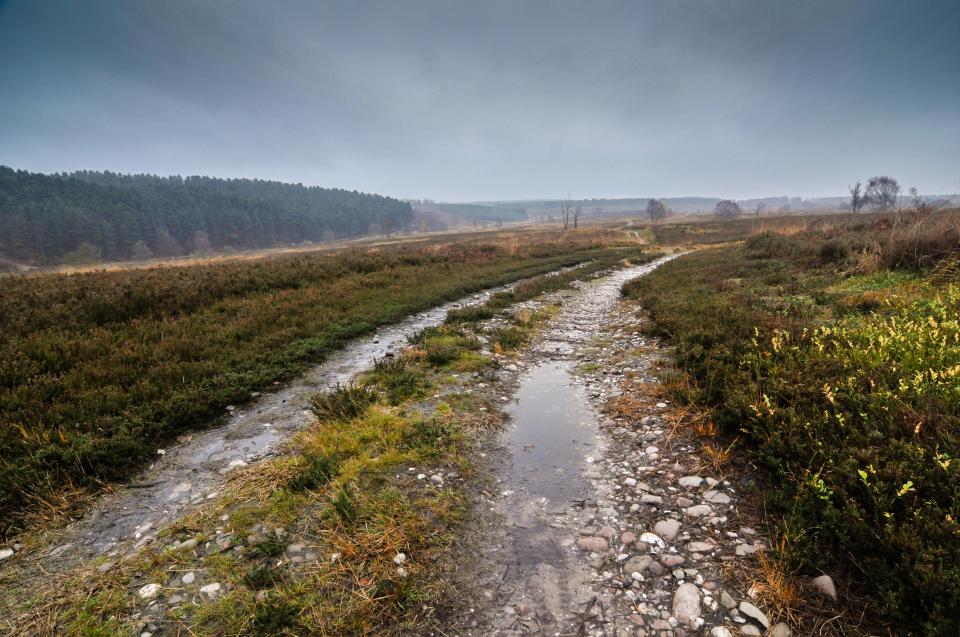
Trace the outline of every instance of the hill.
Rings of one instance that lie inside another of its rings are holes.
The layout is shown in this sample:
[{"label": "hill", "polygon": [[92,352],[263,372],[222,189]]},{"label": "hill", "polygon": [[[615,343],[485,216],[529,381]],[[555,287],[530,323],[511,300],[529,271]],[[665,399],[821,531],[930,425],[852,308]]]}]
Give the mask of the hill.
[{"label": "hill", "polygon": [[410,204],[380,195],[262,180],[120,174],[88,171],[49,175],[0,167],[0,257],[28,264],[80,263],[101,260],[120,260],[282,246],[307,241],[325,241],[408,228],[414,218]]}]

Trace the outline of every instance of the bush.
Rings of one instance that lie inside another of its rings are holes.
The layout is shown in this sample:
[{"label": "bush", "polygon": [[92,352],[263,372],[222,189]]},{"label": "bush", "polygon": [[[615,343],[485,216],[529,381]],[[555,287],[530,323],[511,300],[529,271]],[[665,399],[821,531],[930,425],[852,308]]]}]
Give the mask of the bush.
[{"label": "bush", "polygon": [[368,406],[377,401],[377,395],[374,390],[364,385],[354,384],[342,385],[338,384],[335,389],[315,395],[311,400],[310,410],[321,420],[349,420],[360,416]]}]

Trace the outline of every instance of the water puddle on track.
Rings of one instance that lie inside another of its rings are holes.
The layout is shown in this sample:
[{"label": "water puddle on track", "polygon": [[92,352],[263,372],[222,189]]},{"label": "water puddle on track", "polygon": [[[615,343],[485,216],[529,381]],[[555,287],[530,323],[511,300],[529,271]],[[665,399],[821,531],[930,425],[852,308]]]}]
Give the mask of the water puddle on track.
[{"label": "water puddle on track", "polygon": [[559,361],[548,361],[538,365],[522,376],[515,401],[507,410],[513,424],[510,434],[509,446],[513,450],[512,481],[529,498],[544,498],[553,503],[565,503],[582,498],[588,486],[579,466],[593,444],[595,414],[588,403],[583,388],[571,382],[570,364]]}]

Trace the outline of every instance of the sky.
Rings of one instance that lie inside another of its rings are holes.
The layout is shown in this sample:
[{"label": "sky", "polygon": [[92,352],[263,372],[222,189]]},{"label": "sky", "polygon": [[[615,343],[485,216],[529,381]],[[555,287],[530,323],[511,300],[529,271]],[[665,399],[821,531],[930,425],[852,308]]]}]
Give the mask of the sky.
[{"label": "sky", "polygon": [[841,195],[852,182],[887,173],[927,194],[960,192],[960,5],[957,0],[764,0],[562,1],[273,0],[0,0],[0,164],[44,173],[85,169],[122,172],[262,178],[444,201],[505,200],[535,198],[699,195],[728,197]]}]

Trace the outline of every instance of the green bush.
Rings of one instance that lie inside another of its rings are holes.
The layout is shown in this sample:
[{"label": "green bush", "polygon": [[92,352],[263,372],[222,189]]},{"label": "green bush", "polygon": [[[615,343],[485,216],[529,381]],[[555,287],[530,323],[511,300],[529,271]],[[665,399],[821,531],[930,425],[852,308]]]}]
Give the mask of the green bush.
[{"label": "green bush", "polygon": [[337,384],[335,389],[317,394],[311,399],[310,410],[321,420],[349,420],[360,416],[367,407],[377,401],[377,393],[371,388],[365,385],[352,383],[345,385]]}]

